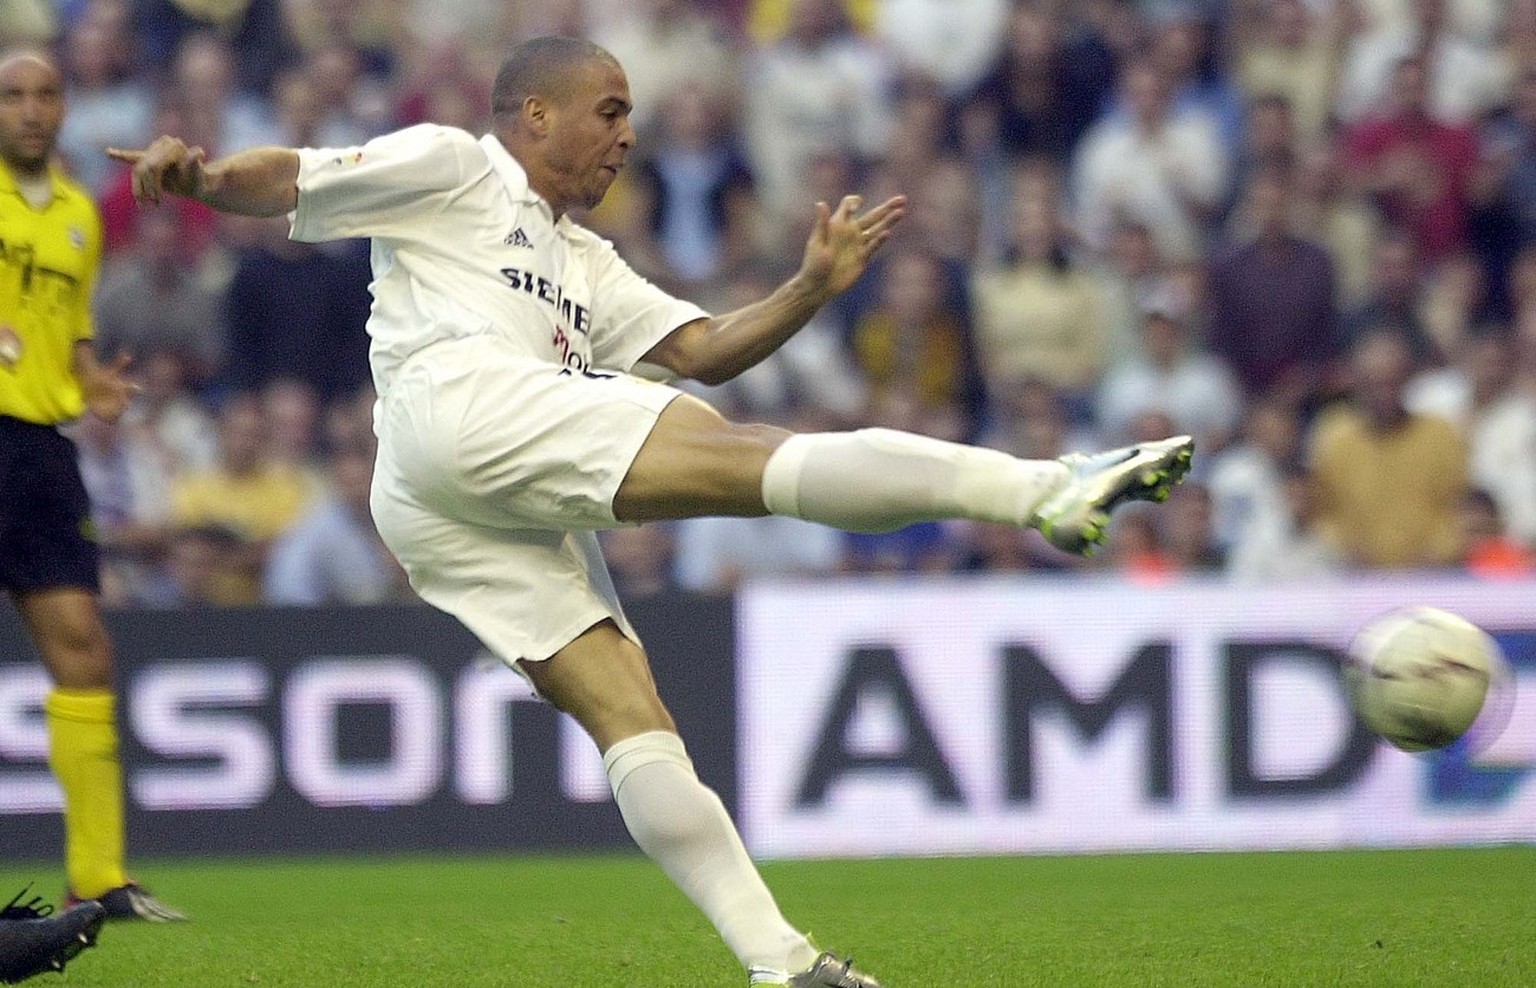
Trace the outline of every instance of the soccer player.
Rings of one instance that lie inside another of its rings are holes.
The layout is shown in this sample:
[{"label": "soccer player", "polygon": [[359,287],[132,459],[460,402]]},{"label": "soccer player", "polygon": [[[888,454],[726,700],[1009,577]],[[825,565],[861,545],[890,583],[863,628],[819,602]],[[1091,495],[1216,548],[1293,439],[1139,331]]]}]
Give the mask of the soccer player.
[{"label": "soccer player", "polygon": [[0,353],[0,586],[8,591],[55,685],[44,703],[52,769],[63,791],[69,901],[99,900],[111,918],[182,919],[124,875],[123,789],[111,678],[112,652],[98,606],[98,550],[92,538],[89,506],[71,441],[56,428],[87,411],[112,421],[122,413],[135,388],[124,376],[125,361],[101,364],[92,351],[91,297],[101,252],[101,226],[90,196],[50,164],[64,112],[61,75],[49,57],[29,50],[0,53]]},{"label": "soccer player", "polygon": [[57,915],[38,899],[22,902],[28,890],[24,889],[0,910],[0,984],[17,984],[45,971],[62,972],[66,964],[86,948],[93,947],[107,910],[101,903],[89,900],[77,904]]},{"label": "soccer player", "polygon": [[600,750],[621,815],[637,843],[707,915],[756,985],[879,987],[844,959],[819,950],[779,912],[717,796],[700,782],[652,679],[647,658],[614,593],[592,531],[621,524],[709,515],[787,515],[858,531],[889,531],[920,520],[959,517],[1039,527],[1057,545],[1082,550],[1101,538],[1108,510],[1125,499],[1162,497],[1187,468],[1192,448],[1186,437],[1064,462],[1024,462],[1004,454],[887,430],[803,435],[727,421],[704,402],[641,375],[724,382],[767,356],[859,277],[904,214],[900,196],[863,211],[858,197],[818,206],[798,273],[760,302],[714,317],[640,279],[607,243],[571,221],[568,211],[599,204],[635,143],[627,78],[612,54],[584,40],[540,37],[514,48],[493,83],[493,132],[479,139],[456,129],[421,124],[349,149],[255,149],[212,161],[174,136],[113,156],[134,164],[133,189],[142,202],[177,193],[238,214],[291,215],[291,236],[301,240],[371,236],[375,277],[370,322],[379,448],[371,504],[377,526],[423,598],[455,616],[591,735]]}]

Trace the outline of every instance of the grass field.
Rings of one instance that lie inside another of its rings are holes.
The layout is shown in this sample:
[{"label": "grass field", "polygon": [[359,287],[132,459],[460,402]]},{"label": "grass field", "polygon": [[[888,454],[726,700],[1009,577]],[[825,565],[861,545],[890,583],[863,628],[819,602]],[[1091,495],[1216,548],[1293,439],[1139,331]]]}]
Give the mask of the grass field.
[{"label": "grass field", "polygon": [[[827,946],[848,950],[891,988],[1171,986],[1369,986],[1455,988],[1536,985],[1536,847],[1475,850],[907,860],[773,864],[764,869],[788,914]],[[743,986],[746,980],[708,926],[647,862],[635,857],[462,857],[359,860],[140,862],[137,873],[195,921],[183,926],[115,925],[60,978],[48,974],[29,984],[93,988],[259,986],[266,988],[513,988]],[[57,888],[57,866],[2,863],[0,889],[36,880],[45,893]]]}]

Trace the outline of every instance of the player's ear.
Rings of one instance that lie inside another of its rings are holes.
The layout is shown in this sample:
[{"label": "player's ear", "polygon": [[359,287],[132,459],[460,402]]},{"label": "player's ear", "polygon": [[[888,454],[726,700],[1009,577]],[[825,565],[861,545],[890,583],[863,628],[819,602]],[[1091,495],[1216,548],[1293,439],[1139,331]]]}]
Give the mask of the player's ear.
[{"label": "player's ear", "polygon": [[524,126],[532,133],[541,137],[547,134],[550,124],[550,107],[548,103],[538,96],[528,96],[523,102],[521,109],[521,115]]}]

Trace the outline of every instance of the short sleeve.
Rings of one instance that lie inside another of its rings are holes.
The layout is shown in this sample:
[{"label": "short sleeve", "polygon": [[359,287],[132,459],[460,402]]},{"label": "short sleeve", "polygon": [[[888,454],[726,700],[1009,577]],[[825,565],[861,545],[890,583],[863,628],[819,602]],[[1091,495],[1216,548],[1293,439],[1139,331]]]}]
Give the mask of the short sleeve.
[{"label": "short sleeve", "polygon": [[593,237],[592,274],[594,323],[592,341],[594,365],[601,368],[630,371],[652,347],[681,325],[709,316],[707,312],[695,304],[677,299],[639,275],[618,254],[611,244]]},{"label": "short sleeve", "polygon": [[452,200],[454,192],[489,171],[490,164],[473,136],[454,128],[423,124],[380,136],[358,147],[299,150],[298,203],[290,218],[292,240],[313,242],[354,237],[387,237],[410,240],[423,218],[439,212]]}]

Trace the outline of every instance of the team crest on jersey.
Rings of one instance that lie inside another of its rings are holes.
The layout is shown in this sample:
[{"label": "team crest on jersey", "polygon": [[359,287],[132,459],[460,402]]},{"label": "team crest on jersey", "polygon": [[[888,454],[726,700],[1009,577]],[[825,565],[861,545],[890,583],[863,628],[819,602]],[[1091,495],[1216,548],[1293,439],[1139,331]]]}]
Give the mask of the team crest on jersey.
[{"label": "team crest on jersey", "polygon": [[520,226],[505,237],[503,243],[512,247],[532,248],[533,244],[531,240]]},{"label": "team crest on jersey", "polygon": [[84,233],[79,227],[71,226],[68,230],[68,238],[72,246],[77,250],[83,250],[85,246],[85,237]]}]

